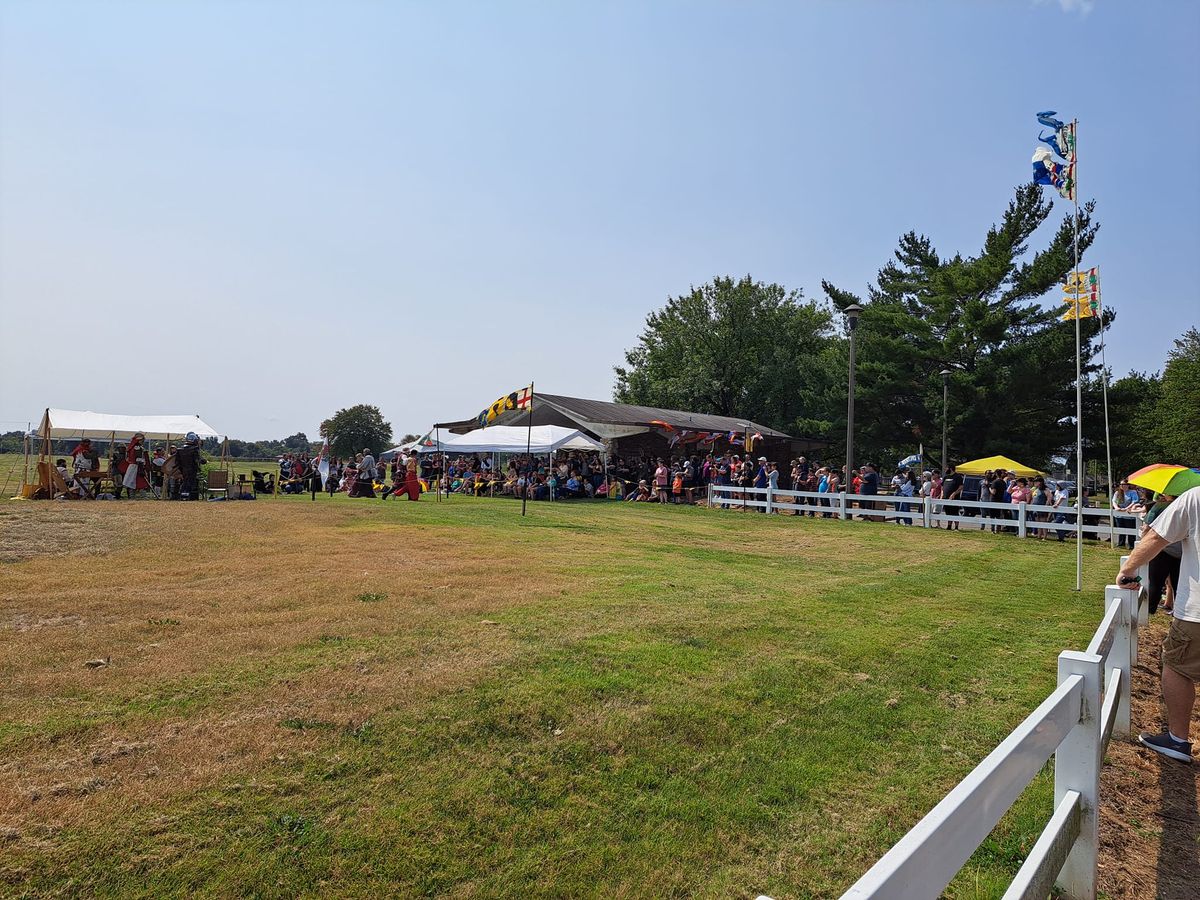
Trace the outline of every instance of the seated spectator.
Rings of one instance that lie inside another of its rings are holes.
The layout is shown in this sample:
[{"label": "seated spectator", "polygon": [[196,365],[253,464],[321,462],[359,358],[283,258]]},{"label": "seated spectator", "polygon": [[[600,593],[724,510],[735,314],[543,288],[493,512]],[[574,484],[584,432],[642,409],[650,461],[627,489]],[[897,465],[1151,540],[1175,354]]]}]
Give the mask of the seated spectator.
[{"label": "seated spectator", "polygon": [[566,498],[586,498],[588,495],[583,482],[578,473],[571,473],[565,483],[559,496]]}]

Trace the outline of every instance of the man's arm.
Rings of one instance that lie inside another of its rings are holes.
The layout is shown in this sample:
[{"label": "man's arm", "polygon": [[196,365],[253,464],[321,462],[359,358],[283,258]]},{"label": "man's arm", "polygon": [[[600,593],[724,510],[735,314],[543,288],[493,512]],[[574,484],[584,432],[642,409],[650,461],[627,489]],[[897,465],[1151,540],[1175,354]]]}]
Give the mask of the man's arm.
[{"label": "man's arm", "polygon": [[1119,571],[1117,583],[1122,586],[1121,578],[1132,578],[1137,575],[1137,570],[1158,555],[1169,542],[1158,534],[1153,529],[1147,528],[1135,548]]}]

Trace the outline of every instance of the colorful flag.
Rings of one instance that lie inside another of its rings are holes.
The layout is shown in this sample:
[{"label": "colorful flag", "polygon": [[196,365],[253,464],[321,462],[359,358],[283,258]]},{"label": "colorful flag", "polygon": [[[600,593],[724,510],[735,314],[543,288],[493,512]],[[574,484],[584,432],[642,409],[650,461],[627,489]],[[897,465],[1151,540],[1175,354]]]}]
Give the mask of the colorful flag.
[{"label": "colorful flag", "polygon": [[1042,124],[1053,129],[1052,134],[1048,137],[1039,132],[1039,140],[1051,147],[1056,154],[1066,160],[1068,164],[1073,164],[1076,160],[1075,123],[1066,124],[1052,117],[1054,112],[1038,114],[1038,121]]},{"label": "colorful flag", "polygon": [[1078,310],[1078,316],[1084,318],[1098,316],[1100,312],[1100,283],[1098,266],[1085,271],[1076,273],[1068,273],[1063,289],[1064,295],[1063,302],[1069,305],[1068,314],[1063,318],[1070,319],[1075,318]]},{"label": "colorful flag", "polygon": [[1099,292],[1099,271],[1097,266],[1085,271],[1067,273],[1066,282],[1063,288],[1064,292],[1076,294]]},{"label": "colorful flag", "polygon": [[524,410],[532,408],[533,397],[532,384],[517,391],[512,392],[499,398],[489,407],[481,412],[478,417],[479,425],[482,429],[492,423],[498,416],[507,411],[519,409]]},{"label": "colorful flag", "polygon": [[1094,314],[1090,305],[1086,303],[1081,303],[1078,301],[1072,300],[1068,302],[1067,310],[1062,317],[1062,321],[1071,321],[1077,318],[1086,318],[1093,317]]},{"label": "colorful flag", "polygon": [[1044,147],[1037,147],[1033,154],[1032,161],[1034,182],[1055,187],[1064,199],[1075,200],[1075,193],[1074,163],[1065,164],[1055,161],[1050,151]]}]

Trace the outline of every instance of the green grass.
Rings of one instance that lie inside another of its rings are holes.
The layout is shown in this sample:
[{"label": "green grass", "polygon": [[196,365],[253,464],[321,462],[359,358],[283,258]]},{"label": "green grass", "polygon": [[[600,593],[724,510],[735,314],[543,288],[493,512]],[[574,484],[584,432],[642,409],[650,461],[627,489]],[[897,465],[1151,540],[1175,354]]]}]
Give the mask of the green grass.
[{"label": "green grass", "polygon": [[[0,891],[115,896],[714,896],[824,897],[839,894],[1053,689],[1058,651],[1082,648],[1100,618],[1102,588],[1116,562],[1113,553],[1089,546],[1086,592],[1074,594],[1074,549],[998,536],[643,505],[533,503],[525,520],[511,501],[393,502],[305,499],[256,503],[253,540],[321,546],[321,534],[393,549],[424,539],[476,567],[468,579],[495,592],[495,605],[451,606],[463,585],[362,580],[358,561],[340,573],[337,556],[295,559],[300,572],[345,597],[336,617],[288,600],[288,616],[322,618],[318,631],[257,654],[200,663],[185,676],[119,686],[111,694],[80,684],[69,704],[27,713],[0,740],[8,754],[50,754],[63,742],[85,746],[101,727],[131,735],[252,707],[297,685],[315,685],[363,665],[395,673],[394,687],[369,696],[369,713],[346,720],[316,708],[260,721],[273,745],[252,767],[119,804],[119,816],[94,805],[58,824],[50,839],[10,843],[0,864]],[[949,897],[992,897],[1001,893],[1051,812],[1052,778],[1043,772],[952,885]],[[182,640],[195,614],[166,607],[129,612],[159,640]],[[404,681],[445,662],[476,661],[470,675],[410,696]],[[288,587],[261,578],[234,590],[235,603],[271,604]],[[195,528],[201,545],[228,546],[229,516]]]}]

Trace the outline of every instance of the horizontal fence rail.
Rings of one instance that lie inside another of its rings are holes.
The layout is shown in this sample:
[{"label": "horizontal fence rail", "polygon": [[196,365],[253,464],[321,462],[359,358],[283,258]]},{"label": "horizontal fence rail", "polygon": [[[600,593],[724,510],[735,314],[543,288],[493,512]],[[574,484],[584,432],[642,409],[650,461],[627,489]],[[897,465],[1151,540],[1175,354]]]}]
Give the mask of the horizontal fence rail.
[{"label": "horizontal fence rail", "polygon": [[[928,528],[956,524],[960,527],[1002,528],[1023,537],[1072,538],[1076,531],[1077,508],[965,500],[949,500],[893,495],[866,495],[773,489],[710,484],[708,488],[708,506],[724,509],[752,509],[772,513],[851,520],[888,520]],[[1105,508],[1087,507],[1082,510],[1082,534],[1099,540],[1134,539],[1139,535],[1140,517],[1114,513]],[[1134,527],[1118,523],[1132,522]]]},{"label": "horizontal fence rail", "polygon": [[1098,864],[1098,819],[1100,772],[1105,747],[1112,736],[1130,734],[1130,673],[1137,659],[1138,625],[1146,621],[1148,603],[1144,590],[1106,586],[1104,615],[1085,652],[1063,651],[1058,658],[1058,684],[1048,697],[844,894],[841,900],[928,900],[939,896],[1050,758],[1054,757],[1054,811],[1005,894],[1005,900],[1046,898],[1057,883],[1061,895],[1070,900],[1096,900]]}]

